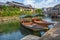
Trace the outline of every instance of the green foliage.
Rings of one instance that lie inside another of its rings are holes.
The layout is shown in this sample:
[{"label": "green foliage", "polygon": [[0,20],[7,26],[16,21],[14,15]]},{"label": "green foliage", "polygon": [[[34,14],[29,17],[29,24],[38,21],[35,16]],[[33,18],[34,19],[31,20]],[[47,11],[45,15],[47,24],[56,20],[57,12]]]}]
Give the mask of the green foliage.
[{"label": "green foliage", "polygon": [[35,12],[36,13],[40,15],[40,16],[44,16],[44,14],[42,14],[42,10],[40,9],[36,9]]},{"label": "green foliage", "polygon": [[14,8],[10,6],[6,6],[4,5],[3,4],[2,9],[0,12],[0,16],[3,16],[1,17],[5,16],[4,17],[7,16],[19,15],[26,14],[30,14],[28,15],[32,14],[31,11],[20,11],[20,8],[14,7]]},{"label": "green foliage", "polygon": [[40,9],[36,9],[35,12],[38,13],[42,13],[42,10]]},{"label": "green foliage", "polygon": [[[28,10],[22,11],[20,11],[20,8],[8,6],[3,5],[2,8],[2,10],[0,12],[0,16],[5,17],[5,16],[9,16],[20,15],[26,14],[29,15],[34,14],[30,11],[26,11]],[[35,13],[39,13],[40,15],[42,12],[42,10],[41,9],[37,9],[36,8]]]},{"label": "green foliage", "polygon": [[2,8],[2,10],[0,12],[0,16],[8,16],[19,15],[20,13],[20,9],[16,7],[15,8],[3,5]]},{"label": "green foliage", "polygon": [[30,11],[25,11],[21,12],[22,14],[20,15],[26,14],[27,15],[31,15],[33,13]]}]

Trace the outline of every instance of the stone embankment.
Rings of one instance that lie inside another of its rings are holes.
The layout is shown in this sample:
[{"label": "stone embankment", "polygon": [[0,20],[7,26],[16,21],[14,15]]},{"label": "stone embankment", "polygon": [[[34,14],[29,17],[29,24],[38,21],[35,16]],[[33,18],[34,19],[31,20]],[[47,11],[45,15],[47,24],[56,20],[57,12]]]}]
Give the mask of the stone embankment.
[{"label": "stone embankment", "polygon": [[60,23],[57,23],[54,28],[51,29],[42,36],[40,40],[60,40]]},{"label": "stone embankment", "polygon": [[20,40],[39,40],[40,38],[40,37],[32,35],[28,35],[23,38]]}]

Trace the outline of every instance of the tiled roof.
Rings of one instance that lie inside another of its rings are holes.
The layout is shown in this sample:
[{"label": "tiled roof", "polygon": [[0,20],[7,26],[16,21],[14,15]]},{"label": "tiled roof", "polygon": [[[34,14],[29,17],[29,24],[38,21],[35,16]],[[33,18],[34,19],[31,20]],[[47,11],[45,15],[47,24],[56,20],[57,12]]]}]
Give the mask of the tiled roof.
[{"label": "tiled roof", "polygon": [[16,6],[18,6],[21,7],[19,6],[27,8],[32,8],[32,6],[30,5],[26,5],[22,3],[16,2],[12,1],[14,2],[5,2],[7,3],[0,2],[0,5],[4,5],[9,6],[12,4]]},{"label": "tiled roof", "polygon": [[60,6],[60,4],[59,4],[54,7]]}]

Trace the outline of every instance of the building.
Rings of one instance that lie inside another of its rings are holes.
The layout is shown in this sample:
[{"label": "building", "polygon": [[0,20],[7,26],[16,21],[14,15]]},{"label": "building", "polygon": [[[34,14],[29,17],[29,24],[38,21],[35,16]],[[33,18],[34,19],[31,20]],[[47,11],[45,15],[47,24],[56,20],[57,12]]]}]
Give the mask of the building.
[{"label": "building", "polygon": [[[22,3],[11,1],[13,2],[7,2],[3,4],[4,5],[9,6],[14,8],[15,7],[19,8],[21,12],[22,11],[29,11],[34,12],[34,8],[30,5],[26,5]],[[1,4],[0,5],[2,6],[2,2],[0,2]]]},{"label": "building", "polygon": [[51,17],[58,17],[56,16],[60,15],[60,4],[57,4],[59,5],[55,5],[54,7],[45,8],[46,11],[43,10],[45,14],[49,15]]}]

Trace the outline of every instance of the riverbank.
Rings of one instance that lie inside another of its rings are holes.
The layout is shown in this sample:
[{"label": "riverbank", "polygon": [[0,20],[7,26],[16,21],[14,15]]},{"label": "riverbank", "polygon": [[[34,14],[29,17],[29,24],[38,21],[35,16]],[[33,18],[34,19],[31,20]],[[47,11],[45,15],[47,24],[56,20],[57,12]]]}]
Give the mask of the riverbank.
[{"label": "riverbank", "polygon": [[0,17],[0,23],[5,23],[15,21],[19,21],[19,16],[15,15],[17,16],[10,16],[4,17]]},{"label": "riverbank", "polygon": [[60,40],[60,23],[58,23],[54,26],[55,27],[51,29],[42,36],[40,40]]},{"label": "riverbank", "polygon": [[0,33],[5,33],[14,31],[18,30],[20,26],[19,23],[19,16],[9,16],[7,17],[0,17]]}]

